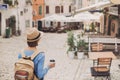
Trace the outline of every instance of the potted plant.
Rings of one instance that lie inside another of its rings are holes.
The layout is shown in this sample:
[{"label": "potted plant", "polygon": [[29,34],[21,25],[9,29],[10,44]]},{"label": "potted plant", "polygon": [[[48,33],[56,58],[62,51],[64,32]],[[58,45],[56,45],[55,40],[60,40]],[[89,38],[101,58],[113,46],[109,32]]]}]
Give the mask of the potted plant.
[{"label": "potted plant", "polygon": [[67,52],[69,57],[73,59],[74,58],[75,48],[75,40],[73,32],[69,31],[71,32],[68,32],[67,42],[68,48]]},{"label": "potted plant", "polygon": [[82,40],[83,34],[84,33],[77,35],[76,44],[77,51],[77,55],[78,59],[82,59],[84,55],[84,53],[87,47],[87,44],[83,38]]}]

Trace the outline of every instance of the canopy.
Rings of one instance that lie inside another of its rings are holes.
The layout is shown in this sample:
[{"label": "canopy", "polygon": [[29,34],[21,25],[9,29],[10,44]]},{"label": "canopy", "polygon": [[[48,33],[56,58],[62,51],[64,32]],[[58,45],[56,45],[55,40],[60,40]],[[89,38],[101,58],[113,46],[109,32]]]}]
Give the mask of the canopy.
[{"label": "canopy", "polygon": [[78,22],[83,21],[81,22],[86,21],[99,21],[101,15],[92,14],[89,12],[83,12],[85,13],[80,13],[74,16],[69,17],[67,18],[68,22],[77,22],[80,21]]},{"label": "canopy", "polygon": [[85,13],[81,13],[74,15],[76,16],[66,17],[63,15],[54,14],[50,16],[40,19],[43,20],[50,21],[63,22],[77,22],[90,21],[99,21],[100,17],[100,16],[97,15],[97,16],[93,14],[92,14],[89,12],[83,12]]},{"label": "canopy", "polygon": [[74,16],[74,18],[79,20],[86,21],[95,21],[100,19],[100,16],[97,16],[88,12],[84,12],[86,13],[81,13]]},{"label": "canopy", "polygon": [[67,18],[65,16],[56,14],[53,14],[53,15],[40,19],[41,20],[52,21],[63,22],[67,20]]},{"label": "canopy", "polygon": [[[109,0],[107,1],[103,1],[89,6],[84,8],[77,9],[75,12],[77,13],[86,12],[84,11],[94,10],[100,8],[104,8],[109,6],[116,5],[114,4],[110,1]],[[117,1],[118,1],[119,0],[117,0]]]}]

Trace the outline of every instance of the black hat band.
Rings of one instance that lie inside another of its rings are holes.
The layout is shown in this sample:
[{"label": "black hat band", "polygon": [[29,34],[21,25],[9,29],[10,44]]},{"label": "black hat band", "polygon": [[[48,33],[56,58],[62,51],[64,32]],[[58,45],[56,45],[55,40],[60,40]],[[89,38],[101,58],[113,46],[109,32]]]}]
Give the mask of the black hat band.
[{"label": "black hat band", "polygon": [[41,34],[39,32],[39,34],[36,38],[32,39],[28,39],[27,37],[27,40],[35,40],[39,38]]}]

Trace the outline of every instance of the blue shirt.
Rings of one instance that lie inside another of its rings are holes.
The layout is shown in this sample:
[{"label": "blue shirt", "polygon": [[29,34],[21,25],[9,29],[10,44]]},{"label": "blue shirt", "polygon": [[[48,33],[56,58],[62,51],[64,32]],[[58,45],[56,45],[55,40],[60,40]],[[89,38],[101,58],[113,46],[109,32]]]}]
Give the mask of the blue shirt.
[{"label": "blue shirt", "polygon": [[[44,63],[45,57],[44,52],[40,52],[33,60],[34,64],[34,70],[36,75],[39,79],[43,78],[50,68],[47,66],[48,67],[44,68]],[[30,56],[35,52],[32,50],[25,50],[24,52],[26,56]],[[19,54],[18,57],[18,59],[22,58],[21,54]]]}]

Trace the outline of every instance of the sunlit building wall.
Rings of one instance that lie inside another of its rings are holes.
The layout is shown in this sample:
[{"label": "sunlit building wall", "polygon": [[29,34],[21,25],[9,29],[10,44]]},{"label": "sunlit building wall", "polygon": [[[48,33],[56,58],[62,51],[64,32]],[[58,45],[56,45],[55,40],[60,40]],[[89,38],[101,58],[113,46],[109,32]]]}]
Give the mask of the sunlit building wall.
[{"label": "sunlit building wall", "polygon": [[[1,0],[1,6],[2,4],[6,4],[8,5],[6,9],[0,9],[0,36],[1,34],[4,38],[6,35],[6,29],[9,28],[10,28],[10,36],[16,35],[14,36],[18,35],[17,30],[18,32],[18,28],[21,32],[22,33],[24,33],[27,28],[32,26],[32,8],[29,1],[27,4],[26,0],[12,0],[12,4],[8,3],[5,3],[4,0]],[[11,21],[12,20],[14,21]]]},{"label": "sunlit building wall", "polygon": [[[71,11],[73,6],[72,5],[74,0],[45,0],[45,17],[51,16],[51,15],[55,14],[69,16],[71,15]],[[45,21],[43,25],[44,28],[44,26],[47,27],[56,26],[59,24],[56,22],[53,23],[49,21]],[[65,23],[60,23],[61,24],[58,26],[63,26],[64,24]],[[51,25],[52,24],[54,25]]]}]

